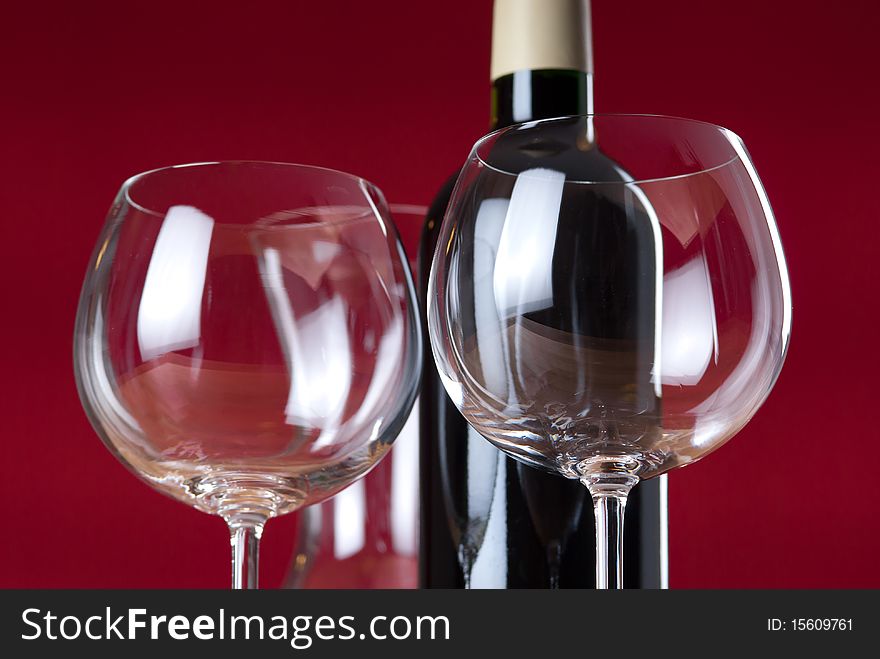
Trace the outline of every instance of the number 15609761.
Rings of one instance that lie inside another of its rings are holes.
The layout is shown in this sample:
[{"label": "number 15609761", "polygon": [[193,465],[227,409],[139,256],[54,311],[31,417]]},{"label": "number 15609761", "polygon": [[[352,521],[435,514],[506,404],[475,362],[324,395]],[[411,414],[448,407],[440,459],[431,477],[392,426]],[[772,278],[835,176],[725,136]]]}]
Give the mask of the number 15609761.
[{"label": "number 15609761", "polygon": [[852,631],[853,627],[853,623],[852,619],[837,618],[794,618],[786,620],[775,618],[769,618],[767,622],[767,627],[768,631]]}]

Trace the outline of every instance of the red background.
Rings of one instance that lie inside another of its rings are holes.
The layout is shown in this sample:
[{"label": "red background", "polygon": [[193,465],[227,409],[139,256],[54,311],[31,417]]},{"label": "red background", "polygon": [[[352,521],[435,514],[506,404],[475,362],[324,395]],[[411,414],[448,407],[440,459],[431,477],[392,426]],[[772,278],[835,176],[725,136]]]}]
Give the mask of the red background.
[{"label": "red background", "polygon": [[[176,2],[48,3],[32,1],[4,5],[0,19],[0,216],[3,231],[0,402],[0,490],[5,513],[0,555],[0,587],[226,587],[229,548],[223,523],[157,494],[128,474],[98,441],[79,405],[72,375],[71,334],[82,275],[107,209],[120,183],[131,174],[166,164],[244,158],[307,162],[351,171],[376,182],[393,202],[426,203],[444,177],[461,164],[471,144],[487,127],[491,0],[347,2]],[[766,406],[734,441],[699,465],[670,475],[671,586],[675,587],[880,587],[880,484],[873,464],[879,437],[872,384],[876,373],[878,172],[878,5],[873,2],[649,0],[594,0],[597,110],[687,115],[729,126],[745,139],[775,208],[790,267],[795,308],[792,346],[782,375]],[[276,586],[284,574],[294,538],[295,518],[272,520],[264,537],[263,585]],[[401,228],[411,249],[417,227]]]}]

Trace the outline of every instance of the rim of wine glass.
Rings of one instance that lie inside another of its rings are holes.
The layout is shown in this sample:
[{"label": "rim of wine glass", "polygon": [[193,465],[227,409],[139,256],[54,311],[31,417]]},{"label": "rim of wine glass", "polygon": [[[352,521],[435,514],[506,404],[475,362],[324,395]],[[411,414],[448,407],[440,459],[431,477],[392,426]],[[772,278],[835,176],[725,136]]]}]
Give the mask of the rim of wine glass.
[{"label": "rim of wine glass", "polygon": [[[123,182],[122,189],[126,203],[140,211],[158,217],[164,217],[163,213],[147,207],[133,199],[130,194],[131,187],[140,180],[158,173],[178,169],[183,169],[212,166],[247,165],[256,165],[324,172],[342,177],[356,183],[360,186],[368,186],[374,190],[379,192],[382,197],[384,205],[388,209],[388,204],[384,200],[384,195],[376,185],[367,179],[351,173],[323,166],[267,160],[233,159],[231,160],[203,161],[163,166],[144,171],[131,176]],[[329,222],[326,224],[337,224],[340,222]],[[325,224],[319,221],[312,224]]]},{"label": "rim of wine glass", "polygon": [[512,124],[488,133],[476,141],[471,152],[476,159],[486,167],[501,174],[516,177],[519,173],[510,172],[490,164],[479,151],[491,140],[508,132],[531,128],[538,125],[575,119],[600,118],[604,117],[636,119],[658,119],[671,122],[680,122],[693,125],[701,125],[715,130],[727,138],[735,154],[729,159],[721,163],[690,172],[666,176],[641,178],[623,181],[601,181],[570,179],[566,178],[565,183],[584,185],[630,185],[677,180],[700,175],[724,168],[736,161],[751,162],[745,150],[742,138],[735,132],[722,126],[709,122],[670,115],[643,113],[589,113],[585,114],[564,115]]}]

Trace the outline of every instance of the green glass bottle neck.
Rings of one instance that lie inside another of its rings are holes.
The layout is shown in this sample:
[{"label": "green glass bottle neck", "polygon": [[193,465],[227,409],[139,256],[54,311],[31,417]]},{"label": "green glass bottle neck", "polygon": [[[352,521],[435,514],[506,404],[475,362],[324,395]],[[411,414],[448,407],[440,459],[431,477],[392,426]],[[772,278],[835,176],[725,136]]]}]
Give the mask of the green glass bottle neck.
[{"label": "green glass bottle neck", "polygon": [[534,120],[577,114],[593,113],[592,75],[582,71],[570,70],[525,70],[502,76],[493,82],[491,102],[492,114],[492,129],[502,128],[511,124]]}]

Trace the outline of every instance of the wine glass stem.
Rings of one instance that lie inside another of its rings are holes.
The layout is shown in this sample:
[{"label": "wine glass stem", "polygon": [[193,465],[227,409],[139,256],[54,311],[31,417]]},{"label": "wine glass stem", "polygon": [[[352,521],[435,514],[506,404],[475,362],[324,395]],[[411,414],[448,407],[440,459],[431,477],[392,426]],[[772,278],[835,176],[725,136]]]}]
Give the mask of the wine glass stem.
[{"label": "wine glass stem", "polygon": [[246,524],[248,525],[230,525],[232,556],[232,589],[258,589],[258,570],[259,544],[262,531],[262,525]]},{"label": "wine glass stem", "polygon": [[626,495],[599,494],[593,496],[596,530],[596,589],[623,589],[623,544],[624,516],[627,499]]},{"label": "wine glass stem", "polygon": [[[623,547],[624,515],[629,492],[640,480],[635,474],[625,470],[599,470],[582,476],[581,482],[589,491],[593,500],[596,529],[596,589],[623,589]],[[609,462],[605,459],[601,464]]]}]

